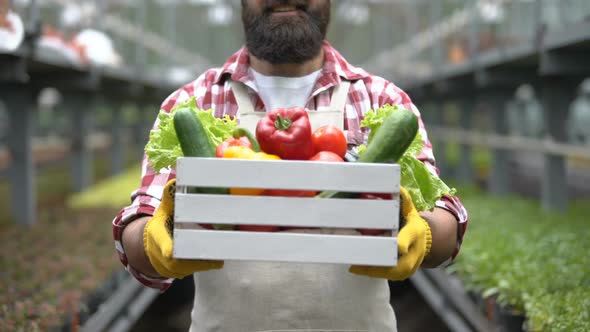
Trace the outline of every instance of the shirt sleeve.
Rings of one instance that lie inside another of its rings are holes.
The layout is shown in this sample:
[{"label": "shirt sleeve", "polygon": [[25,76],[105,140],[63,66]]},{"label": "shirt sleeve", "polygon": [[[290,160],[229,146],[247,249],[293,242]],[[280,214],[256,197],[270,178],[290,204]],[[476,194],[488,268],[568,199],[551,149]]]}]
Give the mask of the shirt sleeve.
[{"label": "shirt sleeve", "polygon": [[[392,83],[385,85],[384,91],[380,96],[380,105],[388,104],[395,105],[400,105],[407,109],[411,110],[418,117],[419,125],[419,129],[423,142],[423,149],[416,157],[425,164],[430,172],[438,177],[440,176],[440,171],[436,165],[432,145],[428,137],[425,125],[417,108],[406,93]],[[443,195],[435,204],[437,207],[445,209],[455,216],[458,223],[457,243],[454,251],[451,257],[451,261],[456,258],[460,250],[469,220],[467,211],[457,196]]]},{"label": "shirt sleeve", "polygon": [[[112,227],[116,250],[120,260],[126,270],[145,286],[158,289],[162,292],[169,288],[172,283],[173,279],[163,278],[151,278],[141,273],[129,265],[122,242],[122,234],[125,226],[142,216],[152,216],[159,205],[161,200],[163,189],[167,182],[175,177],[175,171],[172,169],[163,169],[158,172],[152,168],[145,153],[142,160],[142,174],[140,187],[131,194],[131,204],[125,207],[117,214],[112,223]],[[180,89],[169,96],[161,105],[161,110],[169,111],[178,104],[190,98],[189,94],[184,89]],[[157,128],[158,123],[157,119],[152,129]]]}]

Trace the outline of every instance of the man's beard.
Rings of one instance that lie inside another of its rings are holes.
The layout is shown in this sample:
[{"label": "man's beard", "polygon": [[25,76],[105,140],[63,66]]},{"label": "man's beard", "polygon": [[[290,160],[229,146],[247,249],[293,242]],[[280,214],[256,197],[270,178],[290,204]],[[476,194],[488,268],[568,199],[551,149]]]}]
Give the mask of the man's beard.
[{"label": "man's beard", "polygon": [[283,4],[296,5],[302,9],[297,15],[286,17],[273,17],[270,10],[265,10],[260,14],[245,5],[243,6],[242,17],[246,38],[246,45],[250,53],[260,59],[273,64],[300,64],[312,59],[320,53],[322,45],[330,18],[330,9],[329,2],[322,8],[313,9],[307,6],[307,1],[299,1],[277,0],[273,1],[268,0],[265,8],[271,8],[273,2]]}]

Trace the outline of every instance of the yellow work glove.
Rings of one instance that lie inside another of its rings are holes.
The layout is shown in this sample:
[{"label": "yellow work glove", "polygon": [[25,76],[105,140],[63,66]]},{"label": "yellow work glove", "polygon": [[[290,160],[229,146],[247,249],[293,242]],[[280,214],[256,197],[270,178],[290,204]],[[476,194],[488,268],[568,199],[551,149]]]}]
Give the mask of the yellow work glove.
[{"label": "yellow work glove", "polygon": [[417,271],[424,259],[430,252],[432,241],[432,237],[429,224],[420,216],[413,204],[411,197],[405,188],[401,187],[400,190],[401,213],[405,224],[398,233],[398,261],[396,266],[390,267],[362,266],[354,265],[349,268],[350,273],[378,278],[383,278],[396,281],[407,279]]},{"label": "yellow work glove", "polygon": [[183,278],[195,272],[198,272],[215,269],[221,269],[223,266],[223,261],[204,260],[196,260],[176,259],[172,257],[173,245],[172,232],[174,209],[174,201],[176,186],[176,180],[174,179],[168,182],[164,188],[162,200],[160,205],[153,216],[146,224],[143,235],[145,251],[153,267],[161,276],[171,278]]}]

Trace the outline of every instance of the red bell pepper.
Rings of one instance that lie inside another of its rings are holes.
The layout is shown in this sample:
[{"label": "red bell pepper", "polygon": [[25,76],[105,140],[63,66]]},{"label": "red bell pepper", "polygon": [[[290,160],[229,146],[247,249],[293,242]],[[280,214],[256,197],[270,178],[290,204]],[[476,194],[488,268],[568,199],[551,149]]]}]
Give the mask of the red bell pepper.
[{"label": "red bell pepper", "polygon": [[314,149],[312,141],[312,133],[311,126],[307,112],[302,108],[297,107],[295,108],[281,108],[271,111],[263,118],[259,122],[256,128],[256,137],[263,151],[270,154],[278,155],[281,159],[300,160],[308,160],[314,153]]}]

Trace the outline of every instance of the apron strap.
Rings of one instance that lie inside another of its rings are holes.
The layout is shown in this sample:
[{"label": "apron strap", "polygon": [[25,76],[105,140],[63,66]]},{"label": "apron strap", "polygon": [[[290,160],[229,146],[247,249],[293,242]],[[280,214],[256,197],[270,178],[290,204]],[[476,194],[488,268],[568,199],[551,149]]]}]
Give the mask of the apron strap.
[{"label": "apron strap", "polygon": [[254,107],[252,103],[247,90],[247,86],[241,82],[230,80],[230,85],[237,103],[239,113],[250,113],[255,111]]},{"label": "apron strap", "polygon": [[331,102],[330,107],[331,110],[340,111],[344,112],[344,110],[349,90],[351,83],[350,81],[343,81],[339,85],[335,86],[334,90],[332,94]]}]

